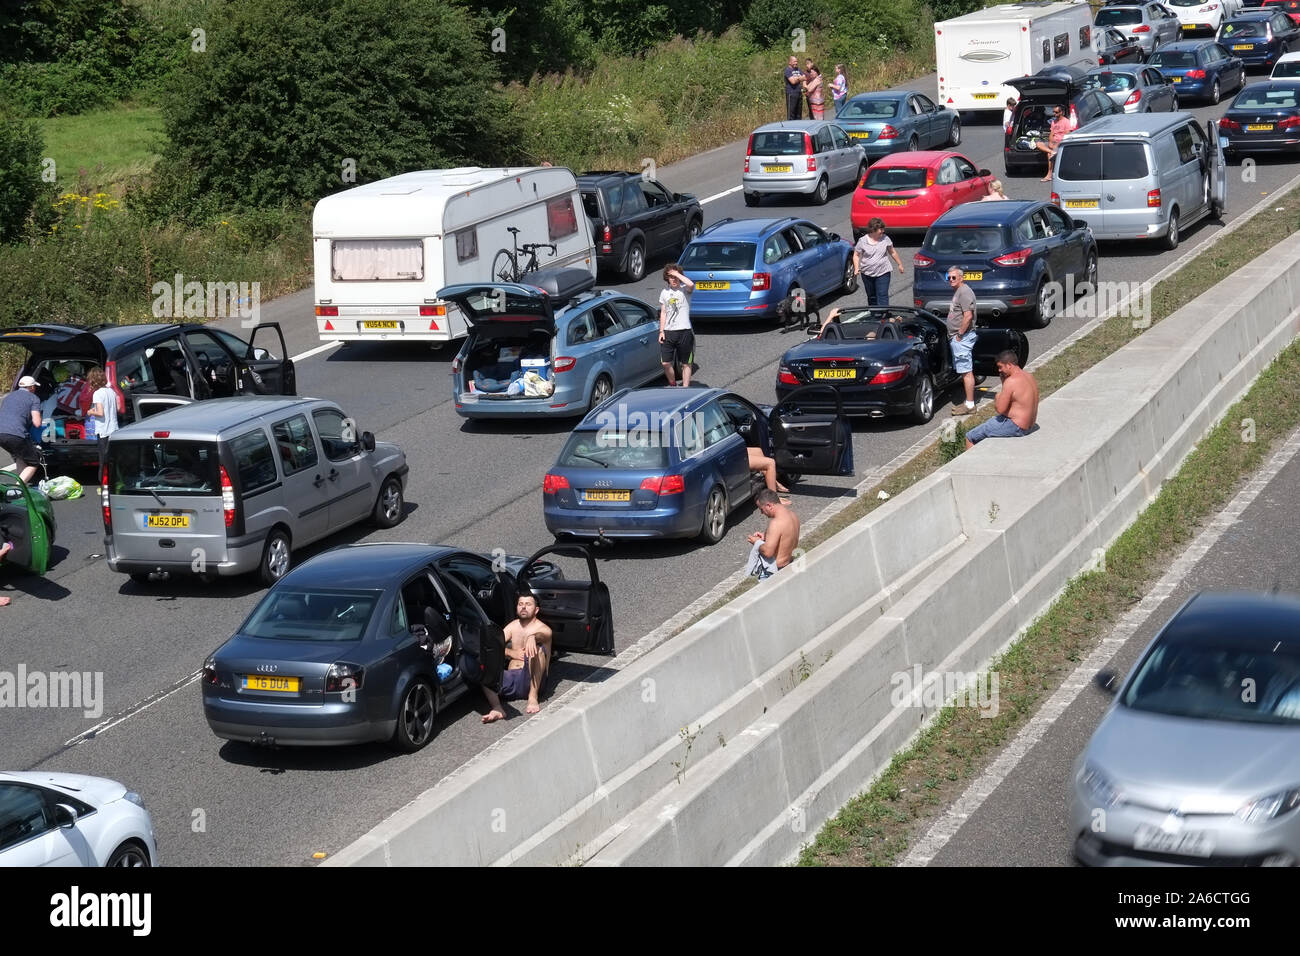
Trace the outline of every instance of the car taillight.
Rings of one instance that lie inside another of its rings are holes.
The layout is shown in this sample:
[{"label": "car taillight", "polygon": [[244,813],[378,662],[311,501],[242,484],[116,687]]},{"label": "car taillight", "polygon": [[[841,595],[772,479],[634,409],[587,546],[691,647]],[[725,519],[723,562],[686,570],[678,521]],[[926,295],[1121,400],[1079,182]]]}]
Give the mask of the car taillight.
[{"label": "car taillight", "polygon": [[881,367],[879,371],[867,384],[880,385],[893,383],[904,379],[908,369],[907,365]]},{"label": "car taillight", "polygon": [[606,243],[612,241],[612,234],[610,226],[606,225],[603,230],[603,239]]},{"label": "car taillight", "polygon": [[928,169],[926,175],[926,186],[927,188],[934,185],[937,177],[934,169]]},{"label": "car taillight", "polygon": [[109,490],[109,478],[108,465],[105,463],[101,469],[101,486],[100,493],[103,517],[104,529],[106,533],[111,533],[112,529]]},{"label": "car taillight", "polygon": [[222,503],[225,525],[229,529],[234,525],[236,502],[232,484],[224,465],[219,466]]},{"label": "car taillight", "polygon": [[339,314],[339,310],[337,306],[318,306],[315,307],[316,316],[328,316],[337,317]]},{"label": "car taillight", "polygon": [[117,377],[116,362],[111,360],[105,363],[105,372],[108,384],[116,396],[116,402],[119,415],[125,415],[125,396],[117,381]]},{"label": "car taillight", "polygon": [[1300,117],[1290,117],[1280,121],[1277,126],[1281,129],[1291,129],[1300,126]]},{"label": "car taillight", "polygon": [[1271,28],[1271,26],[1266,27],[1266,41],[1271,43],[1274,38]]},{"label": "car taillight", "polygon": [[877,137],[877,139],[891,139],[895,138],[899,135],[897,130],[891,125],[886,124]]},{"label": "car taillight", "polygon": [[1140,24],[1134,28],[1133,33],[1146,33],[1150,32],[1150,26],[1145,24]]},{"label": "car taillight", "polygon": [[1241,125],[1234,120],[1224,117],[1219,119],[1218,125],[1221,130],[1226,129],[1238,132],[1241,132]]},{"label": "car taillight", "polygon": [[752,133],[748,139],[746,157],[752,155],[753,149],[753,137]]},{"label": "car taillight", "polygon": [[1031,248],[1025,248],[991,259],[996,264],[1002,266],[1023,266],[1032,253]]},{"label": "car taillight", "polygon": [[804,152],[806,156],[813,156],[815,152],[813,145],[813,139],[810,133],[805,132],[804,137]]},{"label": "car taillight", "polygon": [[1055,205],[1060,206],[1060,198],[1058,193],[1052,192],[1050,195],[1050,202]]},{"label": "car taillight", "polygon": [[170,431],[156,431],[152,434],[155,439],[166,439],[170,437]]},{"label": "car taillight", "polygon": [[419,307],[419,315],[422,317],[429,317],[434,316],[445,317],[446,313],[446,305],[423,305]]},{"label": "car taillight", "polygon": [[1135,105],[1140,102],[1142,95],[1141,90],[1134,90],[1125,101],[1125,106]]},{"label": "car taillight", "polygon": [[1070,110],[1070,126],[1071,130],[1077,129],[1078,125],[1078,120],[1076,108],[1071,103]]},{"label": "car taillight", "polygon": [[562,373],[572,370],[576,364],[576,357],[562,357],[555,358],[553,365],[553,369],[555,373]]},{"label": "car taillight", "polygon": [[661,496],[666,495],[684,493],[684,479],[682,475],[669,475],[665,476],[644,479],[640,486],[640,490],[654,492]]},{"label": "car taillight", "polygon": [[328,670],[325,683],[325,692],[341,692],[358,690],[362,687],[365,671],[364,667],[350,663],[336,662]]},{"label": "car taillight", "polygon": [[460,353],[451,361],[450,371],[454,374],[459,374],[462,366]]},{"label": "car taillight", "polygon": [[924,268],[933,266],[936,260],[919,252],[914,255],[914,266]]},{"label": "car taillight", "polygon": [[750,170],[750,160],[748,156],[747,156],[744,162],[744,172],[749,174]]},{"label": "car taillight", "polygon": [[1204,79],[1206,76],[1206,71],[1202,69],[1191,69],[1185,74],[1186,78],[1193,79]]},{"label": "car taillight", "polygon": [[816,157],[809,155],[806,160],[806,172],[817,172],[817,164]]},{"label": "car taillight", "polygon": [[1161,191],[1158,189],[1154,189],[1147,192],[1147,204],[1148,208],[1157,208],[1161,206]]},{"label": "car taillight", "polygon": [[560,475],[548,474],[544,477],[543,494],[554,494],[561,490],[568,490],[571,486],[566,476]]},{"label": "car taillight", "polygon": [[800,381],[785,364],[779,366],[778,377],[778,383],[788,385],[799,385]]},{"label": "car taillight", "polygon": [[771,273],[756,272],[753,275],[751,286],[752,291],[764,291],[771,288]]},{"label": "car taillight", "polygon": [[217,672],[214,658],[210,657],[203,662],[202,668],[201,679],[203,683],[215,686],[218,682]]}]

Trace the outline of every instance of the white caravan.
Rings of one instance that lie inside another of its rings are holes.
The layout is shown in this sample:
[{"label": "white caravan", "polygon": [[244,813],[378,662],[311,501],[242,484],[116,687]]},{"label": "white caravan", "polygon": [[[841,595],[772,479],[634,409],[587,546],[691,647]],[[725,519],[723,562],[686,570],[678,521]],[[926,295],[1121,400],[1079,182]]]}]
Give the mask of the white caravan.
[{"label": "white caravan", "polygon": [[[467,335],[467,326],[457,307],[436,297],[438,290],[456,283],[502,281],[517,247],[535,243],[555,246],[537,250],[537,268],[584,268],[595,277],[596,259],[590,224],[572,171],[559,167],[481,169],[467,168],[413,172],[352,188],[319,200],[313,215],[315,295],[318,331],[322,341],[416,341],[449,342]],[[517,267],[527,267],[529,256],[520,249]]]},{"label": "white caravan", "polygon": [[939,104],[958,110],[1004,110],[1007,98],[1016,96],[1016,89],[1002,85],[1007,79],[1035,74],[1046,67],[1075,66],[1088,70],[1098,66],[1091,9],[1087,2],[1031,2],[993,6],[935,24]]}]

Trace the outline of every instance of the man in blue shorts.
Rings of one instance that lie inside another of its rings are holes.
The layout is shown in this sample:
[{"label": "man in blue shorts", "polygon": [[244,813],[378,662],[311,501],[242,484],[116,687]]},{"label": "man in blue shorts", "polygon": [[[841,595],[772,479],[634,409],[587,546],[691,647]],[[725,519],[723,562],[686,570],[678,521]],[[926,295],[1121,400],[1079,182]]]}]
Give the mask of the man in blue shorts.
[{"label": "man in blue shorts", "polygon": [[505,718],[502,701],[527,700],[526,713],[531,715],[540,712],[539,695],[547,676],[552,653],[552,630],[538,618],[538,600],[532,593],[521,593],[517,600],[517,618],[504,628],[506,668],[502,673],[500,687],[495,691],[484,684],[483,691],[489,703],[489,713],[482,718],[482,723],[491,723]]},{"label": "man in blue shorts", "polygon": [[976,311],[976,298],[972,289],[965,284],[963,270],[956,265],[948,269],[947,278],[954,295],[946,318],[954,369],[963,379],[966,400],[964,405],[955,406],[951,411],[954,416],[970,415],[975,408],[974,397],[973,350],[977,336],[975,327]]},{"label": "man in blue shorts", "polygon": [[1002,387],[995,399],[996,416],[972,429],[966,436],[966,445],[968,449],[985,438],[1024,437],[1036,429],[1036,419],[1039,401],[1039,392],[1034,376],[1020,368],[1019,359],[1015,352],[1008,350],[1000,353],[996,360]]}]

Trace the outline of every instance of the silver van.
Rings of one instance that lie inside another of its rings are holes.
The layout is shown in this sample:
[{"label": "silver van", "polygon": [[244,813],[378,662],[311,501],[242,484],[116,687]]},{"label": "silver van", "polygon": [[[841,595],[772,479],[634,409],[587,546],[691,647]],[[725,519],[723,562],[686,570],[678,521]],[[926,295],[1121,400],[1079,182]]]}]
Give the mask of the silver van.
[{"label": "silver van", "polygon": [[399,446],[376,442],[371,432],[358,433],[352,420],[332,402],[292,397],[240,397],[185,405],[120,429],[110,437],[101,482],[106,553],[110,568],[143,583],[152,573],[195,574],[207,579],[258,571],[264,583],[271,585],[289,571],[292,551],[368,517],[381,528],[393,527],[404,518],[404,493],[409,467]]},{"label": "silver van", "polygon": [[1053,172],[1052,200],[1073,218],[1086,221],[1098,240],[1160,240],[1167,249],[1177,248],[1183,229],[1206,216],[1221,217],[1226,207],[1227,171],[1216,129],[1209,122],[1204,130],[1190,113],[1165,113],[1114,115],[1100,118],[1085,129],[1067,135],[1059,148]]}]

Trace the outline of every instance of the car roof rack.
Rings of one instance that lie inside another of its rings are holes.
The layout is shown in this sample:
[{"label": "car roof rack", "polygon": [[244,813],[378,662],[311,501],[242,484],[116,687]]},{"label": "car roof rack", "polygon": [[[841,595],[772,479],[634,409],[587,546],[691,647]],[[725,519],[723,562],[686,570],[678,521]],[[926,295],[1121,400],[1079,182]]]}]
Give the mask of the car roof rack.
[{"label": "car roof rack", "polygon": [[710,224],[699,233],[701,236],[724,224],[737,221],[734,217],[725,217]]}]

